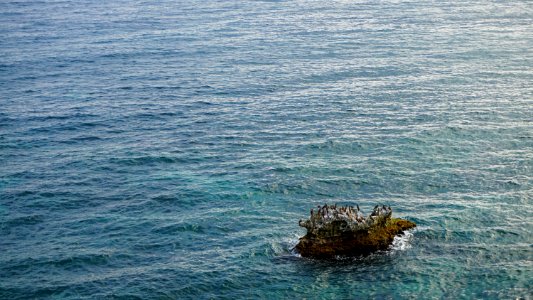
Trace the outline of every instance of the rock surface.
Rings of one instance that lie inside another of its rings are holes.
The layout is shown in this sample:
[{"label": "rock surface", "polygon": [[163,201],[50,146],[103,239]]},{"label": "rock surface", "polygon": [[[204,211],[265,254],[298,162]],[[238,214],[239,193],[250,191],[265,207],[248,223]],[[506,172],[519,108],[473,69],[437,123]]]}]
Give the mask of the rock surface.
[{"label": "rock surface", "polygon": [[361,213],[358,206],[355,208],[351,206],[341,207],[324,205],[318,207],[317,211],[311,210],[311,214],[310,218],[304,221],[300,220],[299,225],[307,229],[307,234],[301,238],[295,248],[303,257],[324,258],[331,258],[337,256],[351,256],[366,255],[379,250],[385,250],[389,248],[395,236],[409,229],[413,228],[417,225],[410,221],[396,218],[392,218],[392,208],[383,206],[376,206],[371,214],[366,217]]}]

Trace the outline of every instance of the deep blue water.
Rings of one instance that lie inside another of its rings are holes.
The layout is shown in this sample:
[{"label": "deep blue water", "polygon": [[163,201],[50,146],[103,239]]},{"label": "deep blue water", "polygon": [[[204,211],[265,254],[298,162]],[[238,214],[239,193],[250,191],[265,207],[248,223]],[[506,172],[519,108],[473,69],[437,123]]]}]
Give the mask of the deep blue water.
[{"label": "deep blue water", "polygon": [[[27,1],[3,0],[0,4],[0,299],[55,298],[170,298],[183,299],[234,298],[341,299],[368,298],[530,298],[533,292],[533,2],[525,1]],[[309,208],[325,203],[359,204],[366,213],[377,203],[391,205],[395,215],[417,222],[419,227],[400,239],[391,250],[364,258],[322,262],[302,258],[290,250],[306,231],[298,226],[298,220],[308,216]]]}]

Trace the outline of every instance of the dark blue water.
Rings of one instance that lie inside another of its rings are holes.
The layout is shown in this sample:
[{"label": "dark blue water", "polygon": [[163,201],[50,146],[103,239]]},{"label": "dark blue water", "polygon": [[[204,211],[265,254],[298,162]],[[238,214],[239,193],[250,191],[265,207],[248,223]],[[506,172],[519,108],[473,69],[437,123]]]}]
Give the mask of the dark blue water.
[{"label": "dark blue water", "polygon": [[[532,298],[533,287],[533,3],[529,1],[3,1],[0,5],[0,299],[55,298],[233,298],[342,299],[367,298]],[[398,239],[390,251],[359,259],[322,262],[305,259],[290,251],[305,231],[297,225],[311,207],[324,203],[359,204],[366,213],[377,203],[392,205],[395,215],[418,222],[417,229]]]}]

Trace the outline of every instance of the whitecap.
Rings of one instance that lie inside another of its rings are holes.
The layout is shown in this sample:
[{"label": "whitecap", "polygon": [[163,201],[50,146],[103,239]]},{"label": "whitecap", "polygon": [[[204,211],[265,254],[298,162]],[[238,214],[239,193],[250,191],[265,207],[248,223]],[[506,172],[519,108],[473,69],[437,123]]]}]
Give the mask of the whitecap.
[{"label": "whitecap", "polygon": [[390,247],[391,250],[396,251],[403,251],[411,248],[412,247],[411,242],[414,236],[412,231],[405,231],[403,234],[395,236],[391,246]]}]

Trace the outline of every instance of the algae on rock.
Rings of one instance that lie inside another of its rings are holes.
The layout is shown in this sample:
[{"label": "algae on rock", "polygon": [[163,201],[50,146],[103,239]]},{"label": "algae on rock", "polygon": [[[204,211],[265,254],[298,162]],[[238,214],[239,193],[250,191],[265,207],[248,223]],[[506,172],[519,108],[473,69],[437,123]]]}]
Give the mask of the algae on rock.
[{"label": "algae on rock", "polygon": [[351,206],[339,207],[325,204],[316,211],[312,209],[310,218],[304,221],[300,220],[299,225],[307,229],[307,234],[301,238],[295,248],[303,257],[328,258],[339,256],[349,256],[364,255],[379,250],[386,250],[391,244],[395,236],[407,230],[416,226],[415,223],[402,219],[392,218],[392,208],[384,206],[375,206],[372,213],[365,218],[358,206],[355,208]]}]

